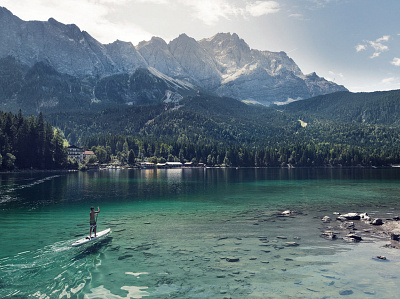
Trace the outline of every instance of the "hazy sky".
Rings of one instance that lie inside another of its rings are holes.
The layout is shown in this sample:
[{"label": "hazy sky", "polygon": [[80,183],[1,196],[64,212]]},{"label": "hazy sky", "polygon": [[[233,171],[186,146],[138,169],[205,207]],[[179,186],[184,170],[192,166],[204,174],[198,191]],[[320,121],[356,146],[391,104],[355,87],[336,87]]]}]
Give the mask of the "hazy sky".
[{"label": "hazy sky", "polygon": [[184,33],[198,40],[210,37],[219,32],[235,32],[248,43],[251,48],[272,51],[285,51],[299,66],[305,75],[315,71],[318,75],[343,85],[352,91],[367,91],[400,89],[400,0],[279,0],[271,1],[249,0],[68,0],[0,0],[0,6],[6,7],[15,15],[24,20],[46,20],[51,17],[66,24],[74,23],[103,43],[110,43],[117,39],[131,42],[136,45],[143,40],[148,40],[155,35],[169,41]]}]

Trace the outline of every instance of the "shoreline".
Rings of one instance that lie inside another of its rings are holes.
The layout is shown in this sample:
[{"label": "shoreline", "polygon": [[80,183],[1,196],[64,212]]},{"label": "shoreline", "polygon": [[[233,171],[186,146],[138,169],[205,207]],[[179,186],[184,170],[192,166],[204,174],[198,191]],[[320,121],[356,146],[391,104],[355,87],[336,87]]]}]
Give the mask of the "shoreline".
[{"label": "shoreline", "polygon": [[400,166],[320,166],[304,167],[306,166],[298,167],[286,167],[246,167],[224,166],[196,166],[186,167],[188,166],[166,168],[151,167],[146,168],[137,166],[134,167],[130,166],[121,166],[118,168],[95,168],[85,170],[73,169],[21,169],[9,171],[0,171],[0,174],[28,173],[34,173],[57,172],[61,173],[78,172],[80,171],[85,172],[92,171],[115,170],[135,170],[133,169],[142,170],[157,170],[161,169],[165,170],[182,169],[237,169],[235,170],[244,169],[395,169],[400,168]]}]

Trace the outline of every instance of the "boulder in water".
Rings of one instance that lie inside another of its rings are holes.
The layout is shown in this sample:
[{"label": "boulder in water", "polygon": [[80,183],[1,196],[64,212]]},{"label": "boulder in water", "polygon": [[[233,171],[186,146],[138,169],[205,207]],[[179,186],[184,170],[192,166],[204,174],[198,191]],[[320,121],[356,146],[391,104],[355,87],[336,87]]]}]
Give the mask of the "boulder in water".
[{"label": "boulder in water", "polygon": [[327,231],[323,233],[320,236],[323,238],[332,240],[337,239],[337,237],[335,233],[331,231]]},{"label": "boulder in water", "polygon": [[358,242],[362,241],[362,237],[355,234],[349,234],[347,235],[343,238],[347,241],[354,242]]},{"label": "boulder in water", "polygon": [[370,223],[373,225],[378,225],[376,226],[380,225],[383,225],[383,223],[382,219],[378,218],[376,218]]},{"label": "boulder in water", "polygon": [[348,220],[360,220],[360,218],[361,218],[359,214],[355,213],[346,213],[348,214],[340,215],[343,217],[347,219]]},{"label": "boulder in water", "polygon": [[327,223],[331,222],[331,218],[328,216],[324,216],[321,220],[325,223]]},{"label": "boulder in water", "polygon": [[400,241],[400,229],[396,229],[392,231],[391,234],[391,240],[398,241]]},{"label": "boulder in water", "polygon": [[369,213],[361,213],[360,216],[361,220],[366,221],[371,221],[371,217],[367,214]]}]

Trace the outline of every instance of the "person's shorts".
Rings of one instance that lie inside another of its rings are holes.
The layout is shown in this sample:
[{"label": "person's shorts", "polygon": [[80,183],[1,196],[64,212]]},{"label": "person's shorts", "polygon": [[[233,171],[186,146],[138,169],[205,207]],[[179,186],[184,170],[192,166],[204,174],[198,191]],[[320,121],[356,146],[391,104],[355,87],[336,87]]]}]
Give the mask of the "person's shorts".
[{"label": "person's shorts", "polygon": [[96,223],[90,223],[90,228],[94,228],[98,225]]}]

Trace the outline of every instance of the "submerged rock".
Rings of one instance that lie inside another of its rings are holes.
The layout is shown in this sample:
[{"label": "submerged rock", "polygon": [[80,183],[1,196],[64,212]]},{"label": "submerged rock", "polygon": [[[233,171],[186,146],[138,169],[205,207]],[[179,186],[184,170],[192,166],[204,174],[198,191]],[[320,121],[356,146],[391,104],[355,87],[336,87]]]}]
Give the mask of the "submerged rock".
[{"label": "submerged rock", "polygon": [[391,240],[398,241],[400,241],[400,229],[396,229],[392,231],[391,234]]},{"label": "submerged rock", "polygon": [[286,210],[278,214],[280,216],[288,216],[297,215],[298,213],[298,212],[291,210]]},{"label": "submerged rock", "polygon": [[127,258],[133,257],[133,255],[128,254],[126,255],[125,255],[118,257],[118,260],[123,260]]},{"label": "submerged rock", "polygon": [[338,293],[343,296],[344,295],[352,295],[354,292],[351,290],[343,290]]},{"label": "submerged rock", "polygon": [[361,218],[359,214],[355,213],[346,213],[348,214],[344,214],[340,216],[343,217],[347,219],[348,220],[360,220],[360,218]]},{"label": "submerged rock", "polygon": [[371,217],[367,214],[369,213],[361,213],[360,216],[361,220],[366,221],[370,221],[371,219]]},{"label": "submerged rock", "polygon": [[295,242],[285,242],[285,246],[290,247],[294,247],[299,246],[299,244]]},{"label": "submerged rock", "polygon": [[250,260],[257,260],[257,257],[253,256],[248,259]]},{"label": "submerged rock", "polygon": [[335,233],[331,231],[327,231],[323,233],[320,236],[323,238],[332,240],[337,239],[337,237]]},{"label": "submerged rock", "polygon": [[325,223],[327,223],[331,222],[331,218],[328,216],[324,216],[321,220]]},{"label": "submerged rock", "polygon": [[362,237],[355,234],[349,234],[344,237],[344,238],[346,241],[355,242],[359,242],[363,240]]},{"label": "submerged rock", "polygon": [[340,224],[340,228],[343,229],[349,230],[353,230],[355,229],[355,225],[354,222],[344,222]]},{"label": "submerged rock", "polygon": [[378,218],[376,218],[370,223],[373,225],[383,225],[383,223],[382,219]]}]

